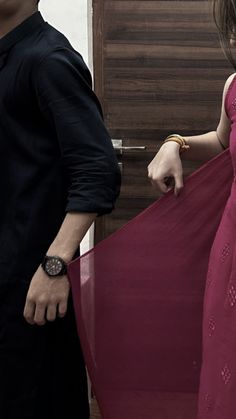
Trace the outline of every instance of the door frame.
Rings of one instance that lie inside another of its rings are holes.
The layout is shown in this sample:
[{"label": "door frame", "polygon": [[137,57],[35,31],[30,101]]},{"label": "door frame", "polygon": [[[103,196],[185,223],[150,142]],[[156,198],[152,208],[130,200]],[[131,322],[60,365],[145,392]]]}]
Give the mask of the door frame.
[{"label": "door frame", "polygon": [[[104,62],[103,58],[104,56],[103,52],[104,46],[103,38],[104,22],[104,4],[103,0],[92,0],[93,21],[92,25],[93,47],[93,68],[94,88],[96,95],[97,95],[103,109],[104,109]],[[94,244],[98,243],[101,239],[104,230],[105,224],[104,216],[99,218],[95,221],[94,232]]]}]

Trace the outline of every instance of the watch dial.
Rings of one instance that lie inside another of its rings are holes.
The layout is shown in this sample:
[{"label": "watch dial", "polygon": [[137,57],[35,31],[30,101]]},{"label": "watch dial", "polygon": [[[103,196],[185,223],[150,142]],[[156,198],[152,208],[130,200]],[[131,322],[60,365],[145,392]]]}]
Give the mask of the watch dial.
[{"label": "watch dial", "polygon": [[49,275],[54,276],[58,275],[61,271],[63,267],[61,261],[55,258],[52,258],[48,260],[45,265],[46,271],[47,271]]}]

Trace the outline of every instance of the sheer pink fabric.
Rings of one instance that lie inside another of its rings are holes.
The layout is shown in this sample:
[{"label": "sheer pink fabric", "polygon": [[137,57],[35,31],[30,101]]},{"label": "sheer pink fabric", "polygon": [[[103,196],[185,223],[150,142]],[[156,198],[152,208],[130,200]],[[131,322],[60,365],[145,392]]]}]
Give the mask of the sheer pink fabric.
[{"label": "sheer pink fabric", "polygon": [[78,329],[86,362],[95,393],[104,419],[196,419],[198,393],[202,346],[201,342],[203,297],[210,250],[229,194],[233,176],[231,159],[228,150],[205,165],[188,178],[185,188],[180,197],[175,198],[172,192],[158,201],[120,230],[96,246],[93,250],[70,264],[69,275],[71,283]]}]

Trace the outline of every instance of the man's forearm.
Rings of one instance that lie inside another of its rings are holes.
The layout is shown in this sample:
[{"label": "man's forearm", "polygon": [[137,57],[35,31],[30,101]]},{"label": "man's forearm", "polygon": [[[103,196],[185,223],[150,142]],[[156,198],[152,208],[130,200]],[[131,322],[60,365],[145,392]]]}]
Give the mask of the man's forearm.
[{"label": "man's forearm", "polygon": [[67,262],[71,261],[81,242],[86,233],[96,218],[97,214],[93,213],[68,213],[65,218],[63,223],[55,239],[48,250],[47,255],[52,256],[56,255],[60,257]]}]

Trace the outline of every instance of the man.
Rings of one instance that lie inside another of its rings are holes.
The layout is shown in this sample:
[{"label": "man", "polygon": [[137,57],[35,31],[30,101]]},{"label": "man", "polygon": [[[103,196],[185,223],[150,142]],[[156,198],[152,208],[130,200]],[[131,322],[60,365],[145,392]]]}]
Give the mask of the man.
[{"label": "man", "polygon": [[91,77],[81,57],[71,46],[65,37],[45,22],[38,11],[37,0],[0,0],[0,147],[1,151],[0,180],[1,203],[0,210],[0,419],[87,419],[89,415],[85,369],[78,340],[66,272],[67,264],[76,254],[81,240],[96,217],[111,211],[119,191],[120,175],[110,138],[104,126],[99,103],[91,88]]}]

